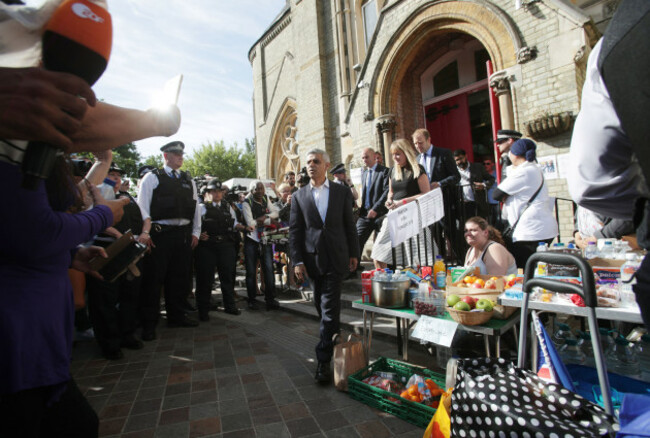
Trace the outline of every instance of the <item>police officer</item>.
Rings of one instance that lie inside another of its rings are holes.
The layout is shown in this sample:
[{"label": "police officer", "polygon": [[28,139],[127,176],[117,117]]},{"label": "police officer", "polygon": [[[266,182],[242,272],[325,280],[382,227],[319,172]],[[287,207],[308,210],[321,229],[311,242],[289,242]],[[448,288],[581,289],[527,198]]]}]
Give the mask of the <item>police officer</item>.
[{"label": "police officer", "polygon": [[201,227],[200,209],[198,204],[196,187],[189,173],[179,170],[183,163],[184,144],[178,140],[160,147],[164,157],[165,167],[148,172],[142,180],[137,201],[142,211],[144,240],[151,249],[151,254],[145,258],[144,276],[140,304],[143,340],[148,341],[156,338],[155,329],[159,318],[160,298],[161,289],[164,285],[166,313],[169,326],[194,327],[199,323],[188,315],[186,298],[191,290],[191,269],[192,251],[198,244]]},{"label": "police officer", "polygon": [[235,303],[234,282],[237,258],[237,232],[247,228],[236,220],[235,213],[229,203],[223,199],[224,194],[220,180],[211,180],[207,185],[204,197],[205,201],[200,207],[202,220],[201,227],[201,233],[195,256],[196,284],[196,298],[200,321],[209,321],[210,299],[216,269],[219,274],[220,285],[222,293],[225,313],[236,315],[241,313]]},{"label": "police officer", "polygon": [[[96,339],[105,358],[111,360],[121,359],[123,355],[121,348],[136,349],[144,348],[142,342],[135,338],[137,304],[141,282],[141,277],[126,273],[111,283],[87,275],[88,308]],[[124,215],[122,220],[98,235],[95,240],[95,245],[107,247],[129,230],[136,236],[140,234],[143,222],[140,208],[131,196],[118,191],[124,172],[113,163],[109,170],[107,178],[115,183],[115,193],[117,198],[128,197],[131,202],[124,207]]]}]

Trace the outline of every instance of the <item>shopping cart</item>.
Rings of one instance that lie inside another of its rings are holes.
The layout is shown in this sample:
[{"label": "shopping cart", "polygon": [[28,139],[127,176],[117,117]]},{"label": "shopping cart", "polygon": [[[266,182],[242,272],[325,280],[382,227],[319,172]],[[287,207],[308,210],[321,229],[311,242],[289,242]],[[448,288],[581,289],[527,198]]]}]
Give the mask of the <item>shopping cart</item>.
[{"label": "shopping cart", "polygon": [[[604,408],[610,415],[614,415],[611,396],[611,389],[601,344],[596,314],[597,300],[594,276],[592,268],[585,259],[574,255],[561,253],[535,253],[528,260],[525,268],[523,290],[523,298],[520,325],[520,333],[518,351],[518,367],[524,369],[526,361],[526,348],[528,325],[528,307],[530,294],[534,287],[538,287],[561,293],[571,293],[580,295],[584,300],[587,310],[587,316],[597,373],[601,389]],[[532,278],[538,262],[550,263],[560,265],[574,265],[579,268],[582,280],[582,286],[542,277]]]}]

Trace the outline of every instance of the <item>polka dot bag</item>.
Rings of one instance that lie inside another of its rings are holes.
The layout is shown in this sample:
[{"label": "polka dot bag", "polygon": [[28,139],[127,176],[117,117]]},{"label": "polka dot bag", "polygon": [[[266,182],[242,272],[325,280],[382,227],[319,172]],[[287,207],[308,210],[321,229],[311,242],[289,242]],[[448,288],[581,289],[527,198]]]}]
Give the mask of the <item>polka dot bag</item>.
[{"label": "polka dot bag", "polygon": [[450,419],[452,437],[557,437],[614,437],[619,427],[615,418],[609,415],[600,407],[559,385],[546,383],[531,372],[517,368],[514,364],[503,359],[480,358],[459,360],[455,387],[452,394]]}]

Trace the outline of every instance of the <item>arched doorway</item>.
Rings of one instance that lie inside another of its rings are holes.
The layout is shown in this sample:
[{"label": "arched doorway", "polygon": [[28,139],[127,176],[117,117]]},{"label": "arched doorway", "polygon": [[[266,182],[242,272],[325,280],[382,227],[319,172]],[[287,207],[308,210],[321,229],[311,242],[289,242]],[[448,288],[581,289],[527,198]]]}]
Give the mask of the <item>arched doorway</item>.
[{"label": "arched doorway", "polygon": [[[424,5],[412,13],[384,46],[372,78],[371,87],[375,92],[369,94],[368,106],[377,120],[386,115],[395,115],[394,136],[409,138],[413,130],[432,124],[429,129],[449,135],[439,139],[444,147],[464,148],[472,158],[474,154],[474,143],[483,144],[472,137],[486,137],[480,130],[473,133],[471,122],[457,120],[448,126],[435,126],[443,121],[443,116],[454,112],[456,106],[471,119],[483,120],[483,116],[469,115],[470,109],[481,114],[485,106],[488,83],[485,71],[485,60],[491,60],[495,71],[511,67],[517,63],[516,54],[521,45],[518,35],[508,17],[499,9],[487,2],[449,1]],[[512,120],[502,121],[502,126],[511,126]]]}]

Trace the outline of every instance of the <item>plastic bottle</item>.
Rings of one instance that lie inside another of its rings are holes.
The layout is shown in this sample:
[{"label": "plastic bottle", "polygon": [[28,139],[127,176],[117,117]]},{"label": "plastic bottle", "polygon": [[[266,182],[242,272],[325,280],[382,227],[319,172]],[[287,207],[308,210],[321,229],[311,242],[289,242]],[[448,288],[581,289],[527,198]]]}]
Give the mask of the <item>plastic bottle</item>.
[{"label": "plastic bottle", "polygon": [[[546,262],[538,262],[536,271],[535,272],[535,276],[546,276],[548,271],[548,266]],[[547,244],[544,242],[539,242],[537,247],[536,252],[547,252],[548,250]]]},{"label": "plastic bottle", "polygon": [[563,345],[564,345],[567,339],[572,339],[573,336],[568,325],[564,323],[557,323],[556,325],[557,327],[551,339],[557,350]]},{"label": "plastic bottle", "polygon": [[603,247],[601,251],[601,256],[604,258],[609,259],[613,259],[615,256],[615,249],[613,245],[612,241],[605,241]]},{"label": "plastic bottle", "polygon": [[558,352],[564,364],[577,364],[581,365],[585,363],[586,359],[586,355],[580,348],[578,345],[578,339],[569,338],[565,340],[565,344],[561,346]]},{"label": "plastic bottle", "polygon": [[591,259],[598,257],[599,253],[598,246],[597,248],[596,242],[590,241],[584,251],[584,258],[588,260]]},{"label": "plastic bottle", "polygon": [[115,200],[115,193],[114,188],[116,184],[115,182],[107,178],[106,178],[103,183],[97,186],[102,196],[106,200]]},{"label": "plastic bottle", "polygon": [[636,354],[636,350],[631,343],[621,336],[620,336],[615,339],[614,346],[606,357],[606,360],[608,369],[615,373],[622,375],[634,377],[638,377],[640,370],[639,361]]},{"label": "plastic bottle", "polygon": [[641,338],[636,347],[636,353],[639,361],[640,373],[640,379],[646,382],[650,382],[650,334],[644,334]]},{"label": "plastic bottle", "polygon": [[[626,292],[633,293],[632,287],[636,282],[636,278],[633,278],[636,272],[640,268],[640,263],[635,253],[627,253],[625,257],[626,257],[626,262],[621,266],[620,271],[620,292]],[[634,297],[631,298],[634,300]]]},{"label": "plastic bottle", "polygon": [[433,268],[435,283],[437,289],[445,289],[446,283],[446,267],[441,255],[437,255]]},{"label": "plastic bottle", "polygon": [[595,367],[595,355],[593,347],[591,340],[590,332],[588,331],[584,332],[580,331],[578,335],[578,344],[585,356],[585,360],[584,365],[592,367]]},{"label": "plastic bottle", "polygon": [[600,340],[602,353],[606,356],[614,346],[614,339],[611,332],[607,328],[601,327],[599,329]]}]

